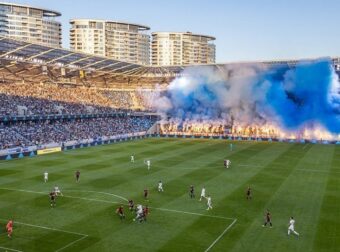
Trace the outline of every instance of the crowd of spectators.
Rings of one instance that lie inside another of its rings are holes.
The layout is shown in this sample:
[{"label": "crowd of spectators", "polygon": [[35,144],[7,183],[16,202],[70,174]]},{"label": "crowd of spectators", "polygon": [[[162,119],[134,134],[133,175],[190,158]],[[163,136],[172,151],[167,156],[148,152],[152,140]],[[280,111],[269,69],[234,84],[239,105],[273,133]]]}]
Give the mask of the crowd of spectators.
[{"label": "crowd of spectators", "polygon": [[0,149],[10,148],[19,146],[21,147],[46,144],[51,143],[62,143],[68,141],[88,139],[95,139],[106,136],[107,137],[122,134],[140,132],[145,132],[152,126],[155,121],[155,119],[148,117],[133,117],[128,116],[124,117],[118,118],[111,117],[87,119],[65,120],[28,121],[5,123],[0,124]]},{"label": "crowd of spectators", "polygon": [[133,99],[131,93],[133,92],[129,91],[125,91],[107,90],[101,90],[100,93],[105,97],[109,99],[114,107],[122,109],[127,108],[131,108],[134,106]]},{"label": "crowd of spectators", "polygon": [[[129,90],[115,90],[100,88],[80,86],[66,86],[50,83],[0,83],[0,118],[4,116],[24,116],[37,115],[41,116],[62,114],[67,115],[94,114],[112,113],[123,110],[144,110],[145,103],[141,97],[137,95],[137,91]],[[86,139],[94,139],[105,136],[107,137],[122,134],[147,131],[153,124],[155,119],[144,117],[129,116],[125,114],[127,116],[118,118],[114,117],[101,115],[99,118],[85,119],[66,119],[13,121],[13,119],[0,123],[0,150],[19,146],[23,147],[35,145],[40,145],[52,143],[61,143],[69,141],[76,141]]]},{"label": "crowd of spectators", "polygon": [[81,86],[64,86],[48,83],[38,83],[34,84],[22,83],[4,83],[0,85],[0,116],[31,115],[75,114],[89,114],[110,113],[118,110],[131,110],[136,109],[143,110],[150,109],[147,101],[147,97],[143,97],[140,91],[134,91],[102,89],[92,88]]}]

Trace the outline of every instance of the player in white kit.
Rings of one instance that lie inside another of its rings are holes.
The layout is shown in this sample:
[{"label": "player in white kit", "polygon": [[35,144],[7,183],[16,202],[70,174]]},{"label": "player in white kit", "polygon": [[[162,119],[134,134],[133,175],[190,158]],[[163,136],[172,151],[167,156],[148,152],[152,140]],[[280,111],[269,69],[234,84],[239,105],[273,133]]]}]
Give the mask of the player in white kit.
[{"label": "player in white kit", "polygon": [[205,194],[206,196],[206,190],[204,186],[201,191],[201,194],[199,202],[200,200],[201,202],[202,198],[206,198]]},{"label": "player in white kit", "polygon": [[57,197],[58,196],[60,195],[63,196],[62,192],[61,191],[57,185],[54,187],[54,191]]},{"label": "player in white kit", "polygon": [[134,222],[136,219],[140,221],[143,216],[143,209],[142,205],[137,205],[136,210],[136,218],[133,219]]},{"label": "player in white kit", "polygon": [[164,190],[163,189],[163,185],[162,181],[159,181],[158,186],[158,190],[159,192],[163,192]]},{"label": "player in white kit", "polygon": [[44,173],[44,182],[46,183],[48,180],[48,173],[46,170]]},{"label": "player in white kit", "polygon": [[210,195],[208,195],[207,200],[207,206],[208,206],[207,210],[213,209],[212,208],[212,203]]},{"label": "player in white kit", "polygon": [[295,223],[295,221],[293,217],[291,217],[288,225],[288,234],[289,236],[292,231],[295,235],[299,236],[299,233],[295,231],[294,227]]},{"label": "player in white kit", "polygon": [[228,160],[226,160],[226,168],[229,168],[230,164],[231,166],[231,162],[228,158]]},{"label": "player in white kit", "polygon": [[134,155],[131,155],[131,163],[134,163]]},{"label": "player in white kit", "polygon": [[151,162],[150,160],[147,160],[146,163],[148,170],[150,170]]}]

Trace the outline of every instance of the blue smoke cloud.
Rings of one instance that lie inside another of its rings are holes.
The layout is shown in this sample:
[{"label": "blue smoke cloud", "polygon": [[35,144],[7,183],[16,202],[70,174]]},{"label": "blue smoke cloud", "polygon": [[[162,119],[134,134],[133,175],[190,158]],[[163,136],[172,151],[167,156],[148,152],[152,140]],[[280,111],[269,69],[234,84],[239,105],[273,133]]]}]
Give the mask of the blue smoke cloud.
[{"label": "blue smoke cloud", "polygon": [[339,101],[337,92],[332,94],[332,87],[334,84],[339,85],[332,65],[329,60],[320,60],[313,62],[306,62],[298,63],[295,68],[285,71],[281,68],[277,73],[269,74],[269,79],[272,84],[267,91],[265,102],[262,106],[270,106],[281,122],[283,126],[291,130],[298,129],[301,127],[316,124],[320,124],[333,133],[340,133],[339,106]]},{"label": "blue smoke cloud", "polygon": [[182,121],[222,121],[226,123],[234,123],[242,125],[259,125],[269,123],[277,125],[286,130],[295,131],[320,125],[332,133],[340,133],[340,101],[338,92],[339,84],[337,76],[334,70],[330,59],[321,59],[312,61],[299,62],[294,68],[287,65],[271,66],[259,64],[228,65],[223,69],[216,70],[200,67],[191,68],[184,71],[182,77],[177,78],[169,85],[167,90],[154,103],[157,110],[173,120]]}]

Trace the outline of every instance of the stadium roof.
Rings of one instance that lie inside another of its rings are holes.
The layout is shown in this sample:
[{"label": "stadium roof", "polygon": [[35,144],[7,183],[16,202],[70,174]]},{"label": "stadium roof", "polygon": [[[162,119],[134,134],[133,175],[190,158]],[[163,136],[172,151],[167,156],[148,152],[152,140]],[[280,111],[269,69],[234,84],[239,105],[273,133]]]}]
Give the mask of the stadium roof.
[{"label": "stadium roof", "polygon": [[57,64],[61,67],[66,67],[84,69],[90,69],[96,71],[100,71],[120,74],[127,73],[125,74],[137,72],[143,69],[144,67],[140,65],[116,60],[104,57],[81,53],[59,48],[54,48],[22,41],[0,36],[0,59],[4,59],[4,58],[16,60],[49,65],[50,64]]},{"label": "stadium roof", "polygon": [[60,67],[89,70],[89,71],[102,72],[103,75],[108,74],[150,77],[171,77],[178,75],[186,66],[172,66],[160,67],[146,66],[114,59],[106,57],[83,53],[60,48],[55,48],[14,39],[3,36],[0,36],[0,60],[4,59],[21,62],[34,63],[44,65],[56,65]]},{"label": "stadium roof", "polygon": [[[97,56],[89,54],[67,50],[68,49],[55,48],[8,38],[9,37],[0,36],[0,60],[3,67],[6,59],[6,68],[9,63],[11,67],[19,62],[42,65],[50,65],[59,67],[70,68],[73,70],[83,69],[88,71],[97,72],[96,76],[112,75],[117,76],[122,75],[132,77],[155,77],[159,78],[174,77],[180,75],[183,70],[188,67],[212,67],[219,70],[229,64],[243,64],[256,63],[254,62],[226,63],[218,64],[189,65],[177,66],[145,66],[113,59],[107,57]],[[261,62],[267,64],[282,64],[295,65],[298,60],[286,60],[284,61],[273,61]],[[339,58],[334,58],[333,62],[339,64]]]}]

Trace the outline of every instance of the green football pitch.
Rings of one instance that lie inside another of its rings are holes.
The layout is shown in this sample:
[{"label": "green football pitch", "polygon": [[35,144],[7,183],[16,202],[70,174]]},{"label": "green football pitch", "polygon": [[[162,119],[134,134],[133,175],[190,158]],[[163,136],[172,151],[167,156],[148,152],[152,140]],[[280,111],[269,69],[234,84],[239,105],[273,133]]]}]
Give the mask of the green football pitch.
[{"label": "green football pitch", "polygon": [[[86,148],[16,160],[0,162],[0,250],[11,251],[188,251],[340,251],[340,147],[333,145],[325,145],[255,142],[234,142],[234,150],[230,151],[228,141],[221,140],[148,138],[147,139]],[[147,222],[140,223],[132,221],[135,215],[128,210],[126,199],[132,199],[136,202],[151,207]],[[54,208],[50,206],[48,194],[57,184],[65,196],[57,198],[57,204]],[[212,198],[213,209],[207,211],[206,200],[199,201],[200,191],[203,186]],[[288,222],[292,215],[296,221],[295,229],[301,236],[287,235]],[[272,214],[273,228],[262,227],[265,212],[268,208]],[[13,238],[9,239],[6,234],[5,226],[8,219],[14,219]],[[115,211],[120,204],[124,205],[126,219],[121,221]],[[196,199],[189,199],[189,185],[195,185]],[[245,192],[249,185],[253,191],[253,200],[246,200]],[[223,161],[226,157],[232,161],[230,169],[223,169]],[[157,192],[158,180],[163,180],[164,193]],[[150,190],[149,201],[144,200],[142,191],[146,188]],[[74,172],[80,170],[80,183],[75,183]],[[47,170],[49,174],[49,181],[44,183],[43,174]],[[151,159],[151,169],[147,170],[145,163],[147,159]],[[135,163],[130,163],[130,156],[135,153]]]}]

